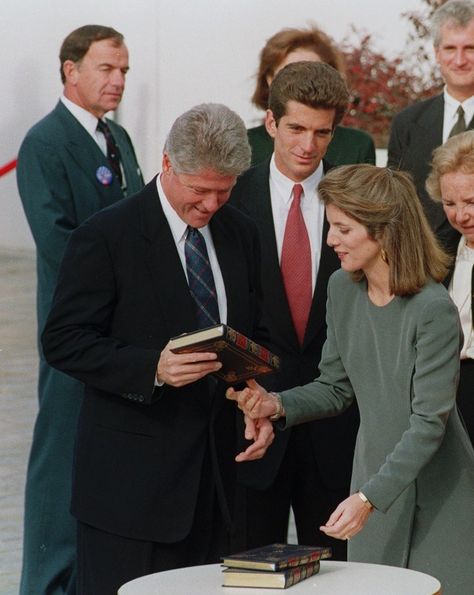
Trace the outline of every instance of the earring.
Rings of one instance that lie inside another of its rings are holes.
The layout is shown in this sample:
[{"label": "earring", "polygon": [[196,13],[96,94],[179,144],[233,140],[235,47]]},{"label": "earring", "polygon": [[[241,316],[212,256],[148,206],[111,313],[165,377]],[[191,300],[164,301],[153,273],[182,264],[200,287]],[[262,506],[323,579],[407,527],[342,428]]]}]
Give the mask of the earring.
[{"label": "earring", "polygon": [[388,258],[385,249],[382,248],[381,251],[381,256],[382,260],[386,263],[388,263]]}]

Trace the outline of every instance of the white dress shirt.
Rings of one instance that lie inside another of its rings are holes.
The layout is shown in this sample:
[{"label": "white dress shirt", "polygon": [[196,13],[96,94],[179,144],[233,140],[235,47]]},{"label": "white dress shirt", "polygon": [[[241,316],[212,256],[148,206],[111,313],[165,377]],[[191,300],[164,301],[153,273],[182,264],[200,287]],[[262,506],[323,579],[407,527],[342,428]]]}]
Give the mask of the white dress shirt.
[{"label": "white dress shirt", "polygon": [[454,273],[449,286],[449,293],[457,307],[459,312],[462,329],[464,336],[464,341],[460,356],[462,360],[468,358],[474,359],[474,344],[473,321],[471,290],[471,282],[474,264],[474,249],[467,247],[464,236],[462,236],[459,243],[456,257]]},{"label": "white dress shirt", "polygon": [[472,96],[461,103],[450,95],[445,88],[444,91],[444,106],[443,129],[443,144],[449,138],[449,134],[458,119],[457,108],[462,105],[464,112],[464,116],[467,127],[474,115],[474,96]]},{"label": "white dress shirt", "polygon": [[[168,200],[161,184],[161,174],[157,176],[157,188],[161,204],[166,218],[171,230],[173,237],[183,268],[185,274],[187,279],[187,274],[185,252],[185,241],[187,232],[188,224],[181,219],[173,208]],[[225,287],[209,226],[207,225],[198,229],[204,238],[215,283],[220,321],[225,324],[227,320],[227,304]]]},{"label": "white dress shirt", "polygon": [[[322,161],[317,169],[307,178],[300,183],[303,188],[303,194],[301,200],[301,209],[308,233],[310,243],[312,260],[312,292],[314,292],[321,254],[322,235],[324,220],[324,205],[317,194],[317,187],[323,175],[323,166]],[[279,171],[275,163],[275,159],[273,154],[270,164],[270,175],[269,179],[272,211],[273,215],[279,261],[281,261],[282,246],[287,219],[293,198],[292,190],[295,183]]]},{"label": "white dress shirt", "polygon": [[98,118],[88,111],[71,101],[63,95],[60,99],[65,106],[86,130],[97,144],[105,156],[107,156],[107,150],[106,141],[104,135],[100,132],[97,129]]}]

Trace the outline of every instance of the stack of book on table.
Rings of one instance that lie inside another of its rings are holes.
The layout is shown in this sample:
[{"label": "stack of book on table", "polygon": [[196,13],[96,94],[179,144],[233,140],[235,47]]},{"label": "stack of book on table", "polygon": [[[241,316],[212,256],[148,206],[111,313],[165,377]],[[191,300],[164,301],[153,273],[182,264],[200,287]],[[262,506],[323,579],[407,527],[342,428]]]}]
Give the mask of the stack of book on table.
[{"label": "stack of book on table", "polygon": [[276,588],[285,589],[319,572],[320,560],[330,558],[332,553],[330,547],[307,546],[292,544],[272,544],[231,555],[222,559],[222,564],[226,567],[223,571],[223,586]]}]

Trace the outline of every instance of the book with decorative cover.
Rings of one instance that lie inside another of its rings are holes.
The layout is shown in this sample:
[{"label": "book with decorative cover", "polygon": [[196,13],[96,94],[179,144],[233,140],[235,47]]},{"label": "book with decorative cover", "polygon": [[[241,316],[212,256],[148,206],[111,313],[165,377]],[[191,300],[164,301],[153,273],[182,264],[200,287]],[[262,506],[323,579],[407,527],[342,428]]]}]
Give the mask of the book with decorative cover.
[{"label": "book with decorative cover", "polygon": [[223,586],[244,587],[257,587],[285,589],[310,577],[318,573],[320,568],[320,560],[274,572],[244,569],[228,568],[223,571]]},{"label": "book with decorative cover", "polygon": [[267,349],[225,324],[219,324],[207,328],[174,337],[170,340],[170,348],[173,353],[213,352],[218,355],[218,359],[222,364],[222,368],[214,374],[230,383],[234,383],[261,375],[270,373],[279,368],[280,362],[279,358]]},{"label": "book with decorative cover", "polygon": [[331,547],[327,546],[308,546],[293,544],[280,544],[276,543],[249,550],[236,554],[230,555],[222,559],[222,564],[227,567],[261,570],[276,571],[298,566],[323,559],[331,558],[332,552]]}]

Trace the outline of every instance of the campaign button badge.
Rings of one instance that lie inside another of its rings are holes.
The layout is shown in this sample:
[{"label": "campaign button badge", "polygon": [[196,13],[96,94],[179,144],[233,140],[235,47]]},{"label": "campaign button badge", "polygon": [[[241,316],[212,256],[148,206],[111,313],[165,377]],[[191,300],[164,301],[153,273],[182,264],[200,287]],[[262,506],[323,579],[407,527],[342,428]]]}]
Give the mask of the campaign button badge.
[{"label": "campaign button badge", "polygon": [[97,169],[96,174],[96,176],[99,182],[105,186],[107,186],[111,184],[113,179],[113,175],[110,169],[109,169],[105,166],[101,166]]}]

